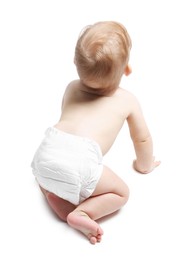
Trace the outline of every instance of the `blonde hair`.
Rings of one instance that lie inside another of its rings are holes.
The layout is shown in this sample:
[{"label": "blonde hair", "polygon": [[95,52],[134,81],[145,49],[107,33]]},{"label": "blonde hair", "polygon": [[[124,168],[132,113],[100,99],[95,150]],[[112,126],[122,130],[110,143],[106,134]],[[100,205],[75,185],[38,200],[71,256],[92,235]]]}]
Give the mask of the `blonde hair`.
[{"label": "blonde hair", "polygon": [[106,21],[102,22],[99,22],[85,28],[81,33],[76,45],[75,52],[75,62],[77,69],[78,75],[85,85],[91,88],[98,89],[102,89],[107,88],[112,89],[117,88],[120,82],[122,76],[128,63],[129,59],[130,52],[131,46],[131,40],[129,35],[127,31],[123,25],[119,23],[112,21]]}]

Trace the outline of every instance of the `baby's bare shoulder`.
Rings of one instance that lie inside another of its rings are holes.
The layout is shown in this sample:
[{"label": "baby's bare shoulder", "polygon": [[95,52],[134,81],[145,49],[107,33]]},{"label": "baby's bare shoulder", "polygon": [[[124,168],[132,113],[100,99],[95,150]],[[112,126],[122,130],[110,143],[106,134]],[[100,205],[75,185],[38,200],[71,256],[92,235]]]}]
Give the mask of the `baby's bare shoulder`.
[{"label": "baby's bare shoulder", "polygon": [[141,108],[138,101],[135,95],[127,90],[123,89],[124,88],[120,88],[116,91],[115,95],[117,100],[116,101],[118,104],[119,109],[126,115],[127,118],[131,113],[133,113]]},{"label": "baby's bare shoulder", "polygon": [[115,98],[116,96],[118,100],[124,104],[133,104],[137,102],[137,99],[135,95],[127,90],[126,90],[122,88],[118,88],[115,94]]},{"label": "baby's bare shoulder", "polygon": [[133,96],[133,94],[129,91],[123,88],[119,87],[116,91],[116,95],[118,95],[124,98],[128,98]]}]

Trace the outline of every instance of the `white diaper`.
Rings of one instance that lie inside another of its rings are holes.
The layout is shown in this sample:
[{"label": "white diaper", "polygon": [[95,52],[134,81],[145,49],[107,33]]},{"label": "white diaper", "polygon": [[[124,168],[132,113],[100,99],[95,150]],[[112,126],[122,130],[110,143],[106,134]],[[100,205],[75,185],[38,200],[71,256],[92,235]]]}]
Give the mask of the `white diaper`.
[{"label": "white diaper", "polygon": [[41,187],[76,205],[88,198],[92,194],[101,175],[103,170],[102,159],[102,153],[100,147],[95,141],[82,137],[63,132],[51,126],[45,133],[45,137],[36,152],[31,165],[33,173]]}]

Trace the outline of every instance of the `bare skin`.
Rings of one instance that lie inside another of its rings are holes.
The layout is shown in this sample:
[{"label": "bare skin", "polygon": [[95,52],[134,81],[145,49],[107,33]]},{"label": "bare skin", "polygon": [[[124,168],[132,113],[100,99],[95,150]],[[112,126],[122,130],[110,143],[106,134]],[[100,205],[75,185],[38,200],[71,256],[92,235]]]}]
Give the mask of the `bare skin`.
[{"label": "bare skin", "polygon": [[[127,121],[130,130],[130,134],[135,150],[136,158],[133,162],[133,168],[140,173],[149,173],[161,163],[154,160],[153,152],[152,139],[137,99],[129,92],[118,87],[114,92],[104,95],[97,95],[86,87],[79,79],[70,83],[65,92],[62,105],[62,113],[59,121],[54,127],[62,131],[70,133],[75,135],[87,137],[96,141],[99,145],[104,156],[108,152],[115,140],[123,124]],[[129,195],[129,190],[125,182],[109,168],[104,166],[102,175],[91,197],[90,197],[79,205],[76,206],[41,188],[50,206],[54,211],[62,220],[67,222],[70,226],[82,232],[89,240],[93,244],[100,242],[103,234],[103,230],[96,221],[97,220],[118,210],[127,202]],[[125,70],[125,75],[129,75],[131,70],[128,65]]]}]

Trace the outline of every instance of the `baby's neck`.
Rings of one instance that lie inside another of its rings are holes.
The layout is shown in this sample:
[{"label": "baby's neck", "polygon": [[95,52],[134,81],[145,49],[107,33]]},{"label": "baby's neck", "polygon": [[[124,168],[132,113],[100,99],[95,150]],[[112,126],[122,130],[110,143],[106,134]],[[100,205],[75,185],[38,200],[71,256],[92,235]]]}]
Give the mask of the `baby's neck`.
[{"label": "baby's neck", "polygon": [[95,87],[95,88],[91,86],[89,86],[80,81],[80,89],[83,91],[88,93],[89,94],[90,94],[98,96],[110,96],[115,92],[117,88],[111,87],[112,88],[108,87],[109,88]]}]

